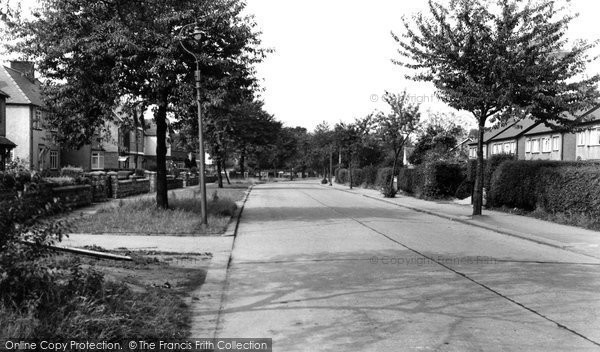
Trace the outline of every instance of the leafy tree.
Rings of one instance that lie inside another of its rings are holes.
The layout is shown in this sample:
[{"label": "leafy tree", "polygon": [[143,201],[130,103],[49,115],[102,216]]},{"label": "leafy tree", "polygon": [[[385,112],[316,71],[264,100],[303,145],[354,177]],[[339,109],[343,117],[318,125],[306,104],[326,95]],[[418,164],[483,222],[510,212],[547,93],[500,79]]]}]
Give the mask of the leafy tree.
[{"label": "leafy tree", "polygon": [[[174,110],[183,111],[196,99],[190,99],[194,92],[193,79],[194,58],[182,49],[178,33],[184,25],[195,22],[205,32],[204,40],[193,49],[201,54],[199,63],[202,72],[203,98],[204,105],[221,105],[233,94],[231,88],[245,80],[244,88],[252,86],[253,76],[252,65],[264,57],[265,52],[258,47],[260,43],[251,18],[241,14],[245,5],[241,0],[210,1],[206,0],[170,0],[130,1],[108,0],[93,2],[82,0],[45,0],[39,13],[31,20],[11,24],[12,32],[23,39],[15,48],[27,57],[37,59],[41,73],[49,82],[46,88],[47,104],[64,139],[78,145],[85,144],[104,122],[111,119],[111,111],[123,98],[134,101],[142,101],[145,106],[152,106],[157,127],[157,206],[168,207],[166,179],[166,151],[167,113]],[[175,118],[190,119],[196,114],[181,114]]]},{"label": "leafy tree", "polygon": [[456,146],[459,141],[457,138],[465,134],[463,128],[459,126],[453,126],[449,128],[438,125],[429,125],[419,137],[415,145],[415,149],[409,157],[409,162],[413,164],[420,164],[433,155],[439,157],[446,157],[452,149]]},{"label": "leafy tree", "polygon": [[351,190],[353,187],[353,176],[352,169],[357,163],[357,157],[361,152],[365,144],[365,140],[368,140],[373,127],[373,115],[371,114],[361,119],[357,119],[352,123],[345,123],[341,122],[335,125],[333,133],[334,139],[340,148],[340,150],[346,150],[348,157],[348,169],[350,185]]},{"label": "leafy tree", "polygon": [[415,71],[408,77],[414,80],[432,82],[436,88],[439,97],[453,108],[471,112],[478,124],[478,164],[473,203],[473,215],[480,215],[482,206],[483,172],[483,135],[486,122],[491,119],[500,123],[512,114],[529,115],[555,128],[561,125],[572,126],[573,122],[561,117],[562,112],[574,113],[591,105],[598,94],[596,85],[600,76],[581,77],[584,72],[587,58],[586,52],[595,45],[579,41],[567,49],[566,28],[574,16],[564,15],[558,0],[524,2],[516,0],[452,0],[447,7],[438,2],[431,0],[429,4],[429,16],[419,12],[412,20],[403,18],[405,30],[401,36],[392,35],[400,47],[399,52],[403,58],[394,62]]},{"label": "leafy tree", "polygon": [[377,132],[384,146],[393,152],[393,160],[392,175],[389,188],[393,190],[393,182],[398,158],[410,136],[416,129],[420,120],[419,106],[409,102],[406,90],[401,94],[395,94],[386,92],[383,97],[384,101],[390,106],[391,112],[387,114],[382,113],[378,113],[376,118],[377,128]]}]

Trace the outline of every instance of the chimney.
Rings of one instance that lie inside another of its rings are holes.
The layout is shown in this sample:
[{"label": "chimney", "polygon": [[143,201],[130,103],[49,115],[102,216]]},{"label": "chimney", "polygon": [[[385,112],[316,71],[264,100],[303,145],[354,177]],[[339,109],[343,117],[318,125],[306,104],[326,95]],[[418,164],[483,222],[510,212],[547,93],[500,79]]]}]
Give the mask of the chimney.
[{"label": "chimney", "polygon": [[20,72],[25,76],[31,80],[34,81],[35,77],[34,63],[29,61],[11,61],[10,64],[11,68]]}]

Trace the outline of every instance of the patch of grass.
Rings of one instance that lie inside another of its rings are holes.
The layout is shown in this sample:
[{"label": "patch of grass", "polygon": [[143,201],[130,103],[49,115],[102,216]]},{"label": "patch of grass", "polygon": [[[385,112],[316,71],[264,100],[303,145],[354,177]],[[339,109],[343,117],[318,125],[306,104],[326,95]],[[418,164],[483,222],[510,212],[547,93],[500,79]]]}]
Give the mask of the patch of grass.
[{"label": "patch of grass", "polygon": [[219,234],[224,232],[237,207],[231,197],[242,198],[246,188],[213,189],[213,196],[207,201],[208,227],[204,229],[200,224],[201,206],[201,200],[198,191],[189,194],[179,195],[172,191],[169,196],[169,209],[161,209],[156,207],[156,201],[151,197],[133,200],[121,200],[115,205],[110,205],[101,209],[95,214],[81,217],[73,222],[73,231],[92,234],[103,233],[163,234],[178,235]]},{"label": "patch of grass", "polygon": [[517,208],[510,208],[505,206],[503,207],[493,207],[492,210],[500,211],[512,214],[531,217],[542,220],[564,225],[574,226],[596,231],[600,231],[600,219],[594,217],[584,213],[570,212],[563,212],[551,213],[543,209],[539,208],[532,211],[528,211]]},{"label": "patch of grass", "polygon": [[16,304],[0,304],[0,339],[12,338],[29,339],[52,338],[120,340],[132,337],[149,339],[153,338],[172,339],[187,337],[191,320],[191,315],[185,302],[191,291],[203,283],[206,271],[198,268],[198,264],[194,268],[172,265],[160,260],[140,260],[133,263],[128,263],[90,259],[80,259],[71,255],[63,255],[40,260],[36,264],[52,269],[52,279],[46,281],[43,292],[34,295],[37,299]]}]

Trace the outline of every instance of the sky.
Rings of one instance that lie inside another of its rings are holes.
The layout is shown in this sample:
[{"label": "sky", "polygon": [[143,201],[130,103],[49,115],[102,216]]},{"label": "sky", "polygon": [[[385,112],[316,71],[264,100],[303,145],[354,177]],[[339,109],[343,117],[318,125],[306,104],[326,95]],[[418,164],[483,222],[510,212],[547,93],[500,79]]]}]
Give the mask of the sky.
[{"label": "sky", "polygon": [[[391,30],[400,35],[403,29],[401,18],[427,9],[427,0],[400,1],[396,0],[247,0],[246,12],[255,16],[264,46],[275,50],[256,68],[263,90],[260,94],[265,103],[265,109],[286,125],[292,127],[301,126],[311,130],[320,122],[327,121],[331,126],[340,121],[349,122],[367,115],[375,110],[388,110],[381,98],[385,91],[399,93],[406,89],[410,100],[421,105],[422,116],[426,117],[428,110],[436,112],[453,111],[435,97],[433,86],[426,83],[409,81],[404,78],[405,69],[393,64],[391,60],[399,58],[397,43],[392,39]],[[573,39],[578,38],[592,41],[600,39],[600,29],[597,12],[600,7],[595,1],[583,0],[570,0],[571,11],[580,15],[571,24],[568,37]],[[467,113],[461,112],[462,123],[466,129],[474,127],[475,120]],[[589,66],[588,72],[594,74],[600,72],[600,60]],[[24,8],[30,8],[37,0],[20,1]],[[600,56],[600,47],[595,49],[595,54]]]},{"label": "sky", "polygon": [[[451,110],[435,97],[433,88],[430,84],[408,81],[404,77],[406,70],[390,62],[394,58],[400,58],[396,51],[399,45],[391,38],[390,31],[401,34],[403,29],[401,18],[427,9],[427,0],[400,1],[389,0],[247,0],[247,12],[254,14],[262,34],[263,45],[276,50],[256,69],[265,91],[261,93],[267,111],[288,126],[301,126],[311,130],[322,120],[332,125],[339,121],[350,121],[365,116],[374,110],[387,110],[380,97],[386,91],[401,93],[405,88],[413,101],[422,103],[423,116],[428,108],[434,111],[445,112]],[[591,40],[600,39],[597,2],[585,0],[571,0],[571,10],[581,14],[571,24],[569,37]],[[462,113],[465,123],[475,123],[468,113]],[[600,64],[589,67],[590,72],[600,72]]]}]

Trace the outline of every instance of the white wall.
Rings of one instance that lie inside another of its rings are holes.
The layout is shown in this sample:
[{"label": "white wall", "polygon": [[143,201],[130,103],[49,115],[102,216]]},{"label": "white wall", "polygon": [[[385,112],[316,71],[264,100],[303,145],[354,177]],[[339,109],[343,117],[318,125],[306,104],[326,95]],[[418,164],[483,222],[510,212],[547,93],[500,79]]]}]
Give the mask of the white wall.
[{"label": "white wall", "polygon": [[29,163],[31,155],[30,145],[30,141],[32,137],[31,134],[30,106],[26,105],[6,105],[6,137],[18,146],[13,150],[15,159],[17,157],[25,160]]}]

